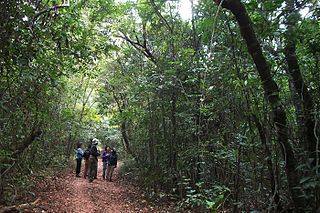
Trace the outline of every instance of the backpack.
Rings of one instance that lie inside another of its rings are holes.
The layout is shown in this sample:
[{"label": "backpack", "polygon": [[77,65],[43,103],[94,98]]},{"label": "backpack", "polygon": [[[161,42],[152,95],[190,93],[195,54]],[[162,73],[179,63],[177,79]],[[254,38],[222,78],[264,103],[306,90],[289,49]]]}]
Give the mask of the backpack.
[{"label": "backpack", "polygon": [[97,157],[101,154],[99,154],[96,146],[94,145],[93,145],[90,150],[90,158],[93,157],[91,158],[96,158],[97,160]]},{"label": "backpack", "polygon": [[115,165],[117,160],[117,156],[115,152],[113,151],[110,156],[109,162],[111,165]]},{"label": "backpack", "polygon": [[85,160],[89,159],[90,154],[90,150],[88,149],[86,149],[83,155],[84,159],[87,159]]}]

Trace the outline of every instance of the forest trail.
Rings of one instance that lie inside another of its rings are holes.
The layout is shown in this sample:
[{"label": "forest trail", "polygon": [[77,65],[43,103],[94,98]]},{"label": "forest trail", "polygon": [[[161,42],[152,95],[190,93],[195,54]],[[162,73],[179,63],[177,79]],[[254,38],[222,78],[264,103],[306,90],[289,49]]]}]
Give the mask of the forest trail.
[{"label": "forest trail", "polygon": [[40,201],[37,206],[37,208],[32,211],[41,212],[82,212],[86,213],[97,212],[111,212],[118,213],[125,212],[123,213],[138,212],[170,212],[154,206],[146,201],[141,194],[139,189],[121,180],[118,174],[119,168],[123,164],[118,162],[118,168],[116,168],[113,177],[113,182],[104,181],[102,178],[102,163],[99,161],[98,172],[98,178],[91,183],[82,177],[75,177],[74,171],[70,169],[64,174],[58,177],[54,177],[51,183],[44,182],[43,185],[39,185],[39,191]]}]

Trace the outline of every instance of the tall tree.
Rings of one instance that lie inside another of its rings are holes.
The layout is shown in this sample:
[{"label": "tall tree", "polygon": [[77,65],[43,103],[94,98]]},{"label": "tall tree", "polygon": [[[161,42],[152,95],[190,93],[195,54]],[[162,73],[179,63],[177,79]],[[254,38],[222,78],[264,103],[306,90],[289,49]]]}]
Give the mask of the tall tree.
[{"label": "tall tree", "polygon": [[265,95],[269,102],[272,110],[273,117],[273,121],[277,129],[278,138],[277,139],[282,151],[283,157],[285,161],[286,170],[289,187],[297,212],[303,212],[304,204],[305,202],[303,197],[299,188],[299,175],[297,175],[296,170],[298,164],[291,145],[288,139],[287,116],[279,96],[279,88],[276,82],[273,80],[270,68],[264,56],[259,42],[254,31],[252,22],[248,14],[244,5],[238,0],[228,0],[224,1],[215,1],[221,6],[231,11],[235,17],[239,25],[241,34],[245,41],[249,52],[256,66],[264,89]]}]

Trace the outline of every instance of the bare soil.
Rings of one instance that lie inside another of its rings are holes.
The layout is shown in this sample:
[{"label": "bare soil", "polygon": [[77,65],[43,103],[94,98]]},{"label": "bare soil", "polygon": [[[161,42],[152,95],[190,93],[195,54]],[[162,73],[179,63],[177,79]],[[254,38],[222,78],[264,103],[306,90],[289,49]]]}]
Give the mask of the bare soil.
[{"label": "bare soil", "polygon": [[63,174],[51,178],[38,186],[38,191],[37,195],[40,199],[36,206],[29,212],[82,212],[86,213],[101,212],[129,213],[132,212],[175,212],[172,210],[168,210],[168,208],[163,206],[148,202],[142,195],[141,190],[131,185],[120,178],[118,174],[119,167],[121,167],[121,162],[119,163],[118,168],[115,169],[113,177],[113,182],[109,182],[102,179],[102,163],[99,161],[98,172],[98,179],[96,179],[91,183],[86,179],[82,177],[75,177],[74,169],[70,169]]}]

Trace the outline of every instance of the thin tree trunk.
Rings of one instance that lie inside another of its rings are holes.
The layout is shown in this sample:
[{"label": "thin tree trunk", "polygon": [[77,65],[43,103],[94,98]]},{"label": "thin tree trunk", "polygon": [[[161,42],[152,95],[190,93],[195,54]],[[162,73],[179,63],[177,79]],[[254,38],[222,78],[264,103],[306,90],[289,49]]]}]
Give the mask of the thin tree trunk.
[{"label": "thin tree trunk", "polygon": [[[155,176],[156,171],[155,154],[155,131],[155,121],[154,121],[152,109],[150,101],[148,99],[148,105],[150,118],[149,135],[149,144],[148,142],[149,150],[150,167],[150,171],[152,171]],[[155,179],[153,182],[153,189],[156,194],[157,192],[157,182]]]},{"label": "thin tree trunk", "polygon": [[[168,143],[169,149],[171,145],[171,141],[169,141],[168,137],[167,139],[168,133],[168,132],[166,124],[166,114],[164,104],[165,102],[163,98],[162,101],[161,105],[162,117],[162,121],[163,137],[163,141],[164,139],[165,143]],[[169,151],[169,161],[167,162],[167,166],[170,167],[171,165],[172,159],[171,152],[171,148]]]},{"label": "thin tree trunk", "polygon": [[[277,140],[282,150],[282,152],[285,162],[286,173],[290,192],[297,212],[302,212],[304,207],[304,200],[298,187],[299,185],[299,176],[296,171],[297,163],[292,147],[288,140],[287,119],[286,113],[280,99],[278,86],[271,76],[271,71],[262,52],[261,46],[258,41],[250,19],[244,6],[239,0],[224,0],[221,6],[230,10],[235,17],[239,25],[242,36],[246,43],[249,52],[257,68],[257,70],[261,79],[265,94],[272,109],[273,119],[277,132]],[[215,1],[220,4],[220,0]]]},{"label": "thin tree trunk", "polygon": [[171,120],[172,126],[171,139],[170,143],[172,156],[171,167],[175,170],[177,170],[177,151],[176,136],[177,130],[176,113],[176,103],[177,99],[176,97],[176,93],[174,90],[172,93],[172,97],[171,102],[172,100],[171,109]]},{"label": "thin tree trunk", "polygon": [[304,123],[302,105],[294,86],[292,80],[289,80],[289,88],[292,102],[295,108],[295,115],[297,124],[297,128],[296,133],[297,131],[297,137],[300,143],[303,147],[301,148],[305,148],[307,151],[304,141],[305,141],[305,137],[303,129],[304,129]]},{"label": "thin tree trunk", "polygon": [[272,155],[270,150],[267,144],[266,130],[256,116],[257,115],[252,115],[253,119],[254,122],[258,130],[261,142],[263,147],[264,147],[265,153],[265,157],[268,170],[270,178],[271,189],[272,193],[273,199],[276,205],[276,210],[277,212],[281,212],[282,208],[280,200],[280,197],[276,181],[276,177],[274,173],[274,167],[272,161]]},{"label": "thin tree trunk", "polygon": [[[236,204],[239,200],[240,188],[240,172],[241,156],[242,148],[240,144],[238,144],[237,157],[236,166],[237,172],[235,176],[235,202]],[[234,213],[235,213],[239,212],[238,205],[234,205],[233,212]]]},{"label": "thin tree trunk", "polygon": [[121,134],[123,138],[124,143],[125,151],[133,157],[137,162],[138,163],[140,163],[140,161],[138,157],[133,151],[131,148],[130,143],[129,137],[127,133],[127,126],[126,122],[122,122],[120,129],[121,130]]},{"label": "thin tree trunk", "polygon": [[[133,157],[136,162],[140,165],[140,161],[141,162],[137,155],[135,154],[131,148],[130,143],[129,137],[127,131],[127,124],[126,120],[124,120],[121,122],[120,129],[123,140],[123,144],[126,152]],[[111,90],[113,97],[117,105],[119,113],[122,114],[127,105],[127,100],[125,100],[126,98],[120,95],[122,97],[118,97],[116,93],[115,92],[115,88],[111,85],[107,83],[107,87]]]}]

